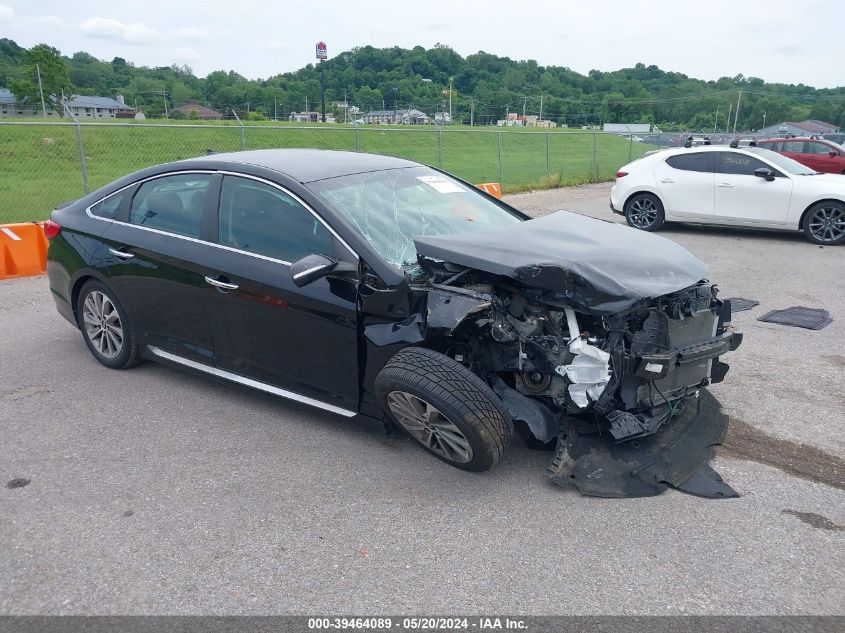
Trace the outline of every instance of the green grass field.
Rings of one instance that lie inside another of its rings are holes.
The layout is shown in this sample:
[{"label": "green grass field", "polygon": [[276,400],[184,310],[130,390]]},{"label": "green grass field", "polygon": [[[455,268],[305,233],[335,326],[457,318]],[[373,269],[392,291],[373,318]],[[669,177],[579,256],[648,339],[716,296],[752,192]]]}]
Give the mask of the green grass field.
[{"label": "green grass field", "polygon": [[[158,163],[205,155],[208,148],[218,152],[241,150],[242,142],[247,149],[307,147],[379,153],[402,157],[443,168],[471,182],[502,182],[505,192],[510,192],[611,179],[620,166],[653,147],[613,135],[595,134],[595,168],[593,164],[593,133],[579,130],[562,130],[482,128],[451,128],[440,133],[433,127],[362,126],[359,130],[341,125],[313,125],[302,129],[289,124],[235,125],[228,121],[217,125],[178,125],[172,123],[151,125],[105,123],[81,126],[91,190],[95,189],[133,171]],[[55,204],[84,194],[78,142],[74,126],[35,124],[27,125],[0,123],[0,224],[45,219]]]}]

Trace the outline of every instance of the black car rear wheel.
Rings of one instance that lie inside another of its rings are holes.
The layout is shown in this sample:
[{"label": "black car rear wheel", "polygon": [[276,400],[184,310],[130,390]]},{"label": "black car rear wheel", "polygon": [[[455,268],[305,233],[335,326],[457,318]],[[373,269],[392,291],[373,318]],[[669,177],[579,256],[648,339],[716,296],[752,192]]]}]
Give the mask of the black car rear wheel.
[{"label": "black car rear wheel", "polygon": [[814,243],[825,245],[837,245],[845,242],[845,204],[834,201],[823,201],[811,207],[805,216],[803,230],[807,238]]},{"label": "black car rear wheel", "polygon": [[631,227],[647,231],[656,231],[664,222],[664,211],[662,203],[655,195],[648,193],[640,193],[630,198],[625,205],[624,210],[624,214],[627,222]]},{"label": "black car rear wheel", "polygon": [[77,319],[85,342],[94,357],[102,364],[110,368],[121,369],[137,364],[138,360],[138,351],[137,340],[125,310],[114,295],[113,291],[99,281],[89,280],[80,290],[77,301]]},{"label": "black car rear wheel", "polygon": [[376,378],[376,391],[384,409],[393,421],[412,438],[441,460],[463,470],[480,472],[492,468],[501,458],[512,437],[512,423],[501,401],[486,383],[468,369],[448,356],[423,348],[410,347],[399,351],[385,366]]}]

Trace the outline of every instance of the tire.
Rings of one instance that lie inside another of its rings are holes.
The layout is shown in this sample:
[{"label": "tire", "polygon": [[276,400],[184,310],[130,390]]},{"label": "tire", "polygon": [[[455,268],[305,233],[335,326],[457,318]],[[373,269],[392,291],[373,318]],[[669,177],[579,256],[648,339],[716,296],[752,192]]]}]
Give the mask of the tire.
[{"label": "tire", "polygon": [[509,416],[501,401],[487,384],[468,369],[448,356],[424,348],[410,347],[401,350],[394,355],[377,376],[375,383],[376,391],[383,408],[390,418],[411,437],[439,459],[459,469],[476,472],[488,471],[500,460],[512,438],[513,426]]},{"label": "tire", "polygon": [[77,320],[84,340],[95,359],[105,366],[114,369],[123,369],[136,365],[139,361],[137,337],[125,310],[111,289],[99,281],[89,280],[82,286],[77,299]]},{"label": "tire", "polygon": [[659,229],[663,224],[665,220],[664,208],[659,198],[653,194],[647,193],[641,193],[633,196],[627,201],[624,207],[624,215],[629,226],[638,229],[651,232]]},{"label": "tire", "polygon": [[838,245],[845,242],[845,204],[837,201],[823,201],[812,206],[805,215],[802,228],[806,238],[813,243],[823,245]]}]

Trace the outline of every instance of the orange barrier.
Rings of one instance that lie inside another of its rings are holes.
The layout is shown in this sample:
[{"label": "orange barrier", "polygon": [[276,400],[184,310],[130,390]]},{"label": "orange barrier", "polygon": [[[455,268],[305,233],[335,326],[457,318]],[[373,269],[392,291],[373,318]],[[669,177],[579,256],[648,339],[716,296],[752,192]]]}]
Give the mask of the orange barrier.
[{"label": "orange barrier", "polygon": [[0,279],[24,276],[38,275],[46,272],[46,256],[48,243],[43,228],[43,223],[37,222],[0,225]]},{"label": "orange barrier", "polygon": [[502,199],[502,189],[500,183],[480,183],[475,186],[498,199]]}]

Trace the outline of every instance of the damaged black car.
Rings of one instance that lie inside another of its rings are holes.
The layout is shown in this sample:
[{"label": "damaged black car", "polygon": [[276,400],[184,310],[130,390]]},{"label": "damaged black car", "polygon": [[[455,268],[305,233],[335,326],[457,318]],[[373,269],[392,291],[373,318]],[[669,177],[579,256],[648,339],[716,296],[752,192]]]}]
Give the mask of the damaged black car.
[{"label": "damaged black car", "polygon": [[376,420],[400,429],[445,463],[470,471],[487,471],[501,459],[516,431],[533,446],[555,450],[546,474],[555,482],[589,495],[613,497],[653,495],[670,487],[706,497],[729,497],[737,494],[708,466],[714,447],[725,437],[728,419],[706,387],[723,380],[729,368],[721,357],[740,346],[742,335],[732,330],[730,304],[720,300],[702,262],[669,239],[563,211],[533,220],[507,204],[441,171],[402,159],[349,152],[309,150],[264,150],[213,155],[149,168],[126,177],[54,212],[47,226],[49,284],[59,312],[78,329],[95,359],[118,370],[146,359],[244,385],[349,417]]}]

